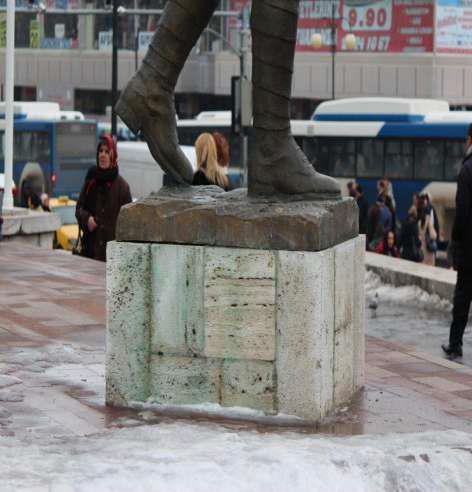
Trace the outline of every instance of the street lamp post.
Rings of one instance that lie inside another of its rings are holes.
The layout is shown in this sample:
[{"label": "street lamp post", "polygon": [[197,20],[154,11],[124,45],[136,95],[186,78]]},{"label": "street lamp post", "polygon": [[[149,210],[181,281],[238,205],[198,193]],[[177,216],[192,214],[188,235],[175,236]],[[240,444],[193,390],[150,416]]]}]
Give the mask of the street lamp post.
[{"label": "street lamp post", "polygon": [[13,203],[12,187],[13,181],[13,113],[14,109],[13,105],[14,101],[14,51],[15,29],[15,0],[7,0],[7,11],[6,28],[7,32],[5,60],[6,64],[5,71],[5,124],[4,147],[4,184],[3,209],[13,209]]},{"label": "street lamp post", "polygon": [[[335,59],[337,48],[337,37],[336,12],[336,3],[332,0],[331,6],[330,31],[331,64],[332,71],[331,84],[331,91],[332,99],[335,100]],[[355,34],[349,33],[344,38],[344,44],[348,50],[354,50],[356,43]],[[311,43],[314,48],[317,49],[321,48],[323,41],[322,37],[320,33],[314,33],[311,38]],[[347,19],[340,17],[340,22]]]},{"label": "street lamp post", "polygon": [[117,134],[117,115],[115,109],[115,107],[117,100],[118,72],[118,0],[113,0],[112,9],[112,79],[112,105],[111,112],[112,112],[111,119],[111,133],[114,138]]}]

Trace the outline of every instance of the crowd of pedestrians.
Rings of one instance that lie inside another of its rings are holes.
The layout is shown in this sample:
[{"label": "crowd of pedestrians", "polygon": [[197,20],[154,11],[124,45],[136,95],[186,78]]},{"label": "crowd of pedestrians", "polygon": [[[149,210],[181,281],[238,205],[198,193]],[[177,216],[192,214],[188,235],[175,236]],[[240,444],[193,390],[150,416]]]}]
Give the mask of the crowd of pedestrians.
[{"label": "crowd of pedestrians", "polygon": [[412,203],[405,220],[401,223],[397,218],[395,198],[391,182],[386,179],[381,179],[377,185],[377,196],[375,202],[369,208],[362,186],[351,181],[347,185],[349,195],[356,200],[359,210],[359,232],[366,235],[366,250],[385,255],[434,266],[436,261],[437,243],[439,236],[439,221],[435,210],[431,202],[431,198],[428,193],[414,193],[412,197]]}]

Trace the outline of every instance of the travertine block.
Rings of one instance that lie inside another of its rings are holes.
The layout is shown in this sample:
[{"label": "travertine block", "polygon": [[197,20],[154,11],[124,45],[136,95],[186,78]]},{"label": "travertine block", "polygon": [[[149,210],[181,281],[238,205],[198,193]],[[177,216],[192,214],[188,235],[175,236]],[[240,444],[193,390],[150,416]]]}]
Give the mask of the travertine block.
[{"label": "travertine block", "polygon": [[274,360],[275,354],[275,285],[274,256],[272,252],[234,249],[227,249],[223,256],[219,248],[207,248],[206,258],[204,303],[205,307],[205,349],[204,354],[208,357],[216,357],[240,359]]},{"label": "travertine block", "polygon": [[277,338],[276,359],[279,412],[314,420],[322,418],[333,408],[333,349],[334,327],[334,253],[331,249],[323,252],[277,252]]},{"label": "travertine block", "polygon": [[355,252],[355,241],[349,241],[336,246],[334,250],[334,268],[335,272],[334,289],[334,378],[334,404],[338,406],[346,402],[352,397],[353,389],[354,312],[355,278],[354,262]]},{"label": "travertine block", "polygon": [[238,406],[247,407],[263,411],[270,414],[277,413],[275,397],[276,393],[276,379],[274,363],[270,362],[255,360],[230,360],[223,361],[222,375],[221,398],[221,404],[224,406]]},{"label": "travertine block", "polygon": [[165,404],[195,404],[208,402],[213,403],[219,402],[221,371],[222,360],[190,357],[158,356],[154,355],[151,359],[151,366],[150,399],[155,402]]},{"label": "travertine block", "polygon": [[151,246],[152,260],[152,336],[151,347],[152,353],[162,353],[166,355],[183,355],[202,354],[204,347],[204,299],[202,295],[204,272],[204,248],[200,246],[177,247],[174,245],[156,244]]},{"label": "travertine block", "polygon": [[354,279],[355,284],[353,304],[354,316],[353,341],[353,389],[355,391],[363,387],[365,376],[365,335],[364,331],[365,321],[365,285],[364,281],[365,271],[365,236],[360,234],[354,241],[355,245],[354,260]]},{"label": "travertine block", "polygon": [[151,311],[150,296],[151,273],[150,262],[150,246],[145,244],[110,242],[107,248],[107,306],[106,365],[106,402],[115,405],[125,405],[134,400],[142,401],[148,397],[149,391],[150,318]]}]

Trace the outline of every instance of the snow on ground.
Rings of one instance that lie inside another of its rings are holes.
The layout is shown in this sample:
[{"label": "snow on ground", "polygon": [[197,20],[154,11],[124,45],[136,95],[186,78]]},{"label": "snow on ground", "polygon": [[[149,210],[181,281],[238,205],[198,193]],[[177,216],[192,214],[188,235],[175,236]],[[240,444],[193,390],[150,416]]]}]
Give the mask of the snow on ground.
[{"label": "snow on ground", "polygon": [[407,286],[397,287],[393,285],[383,283],[378,275],[370,271],[366,271],[365,278],[365,293],[367,302],[372,302],[374,298],[380,301],[403,306],[414,307],[415,309],[434,310],[436,311],[450,313],[453,305],[447,300],[443,299],[436,295],[428,293],[417,286]]},{"label": "snow on ground", "polygon": [[[368,271],[365,277],[366,299],[366,334],[414,348],[422,352],[426,352],[440,358],[445,357],[440,347],[442,343],[447,343],[449,334],[452,306],[450,302],[439,297],[428,293],[416,286],[397,287],[382,283],[378,275]],[[469,327],[464,334],[464,355],[460,362],[465,365],[472,366],[472,331]]]},{"label": "snow on ground", "polygon": [[167,492],[298,491],[336,492],[413,491],[472,491],[472,438],[469,434],[453,431],[420,434],[334,438],[290,432],[281,433],[234,430],[215,424],[177,422],[113,430],[84,438],[65,439],[41,444],[15,441],[12,437],[0,440],[0,489],[4,492],[22,491],[81,492],[163,491]]}]

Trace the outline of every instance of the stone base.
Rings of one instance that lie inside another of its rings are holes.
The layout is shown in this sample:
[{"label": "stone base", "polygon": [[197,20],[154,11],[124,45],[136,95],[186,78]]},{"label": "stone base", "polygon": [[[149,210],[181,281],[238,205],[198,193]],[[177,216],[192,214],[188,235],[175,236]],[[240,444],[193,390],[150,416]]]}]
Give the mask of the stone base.
[{"label": "stone base", "polygon": [[33,211],[23,208],[15,208],[8,210],[3,210],[2,215],[4,221],[0,231],[3,242],[28,244],[45,248],[52,249],[53,245],[54,232],[61,227],[61,220],[57,214],[38,211]]},{"label": "stone base", "polygon": [[128,406],[134,401],[151,401],[163,404],[196,404],[206,402],[261,410],[269,414],[292,415],[317,422],[338,406],[345,404],[363,384],[364,374],[364,238],[360,236],[320,252],[304,252],[223,248],[218,247],[117,242],[109,243],[107,255],[107,311],[106,401],[109,405]]},{"label": "stone base", "polygon": [[246,189],[237,189],[227,193],[217,186],[174,187],[164,188],[157,193],[138,201],[122,207],[117,223],[116,240],[121,241],[203,245],[232,248],[297,251],[321,251],[358,236],[358,207],[352,198],[333,200],[294,200],[293,196],[254,197],[248,195]]}]

